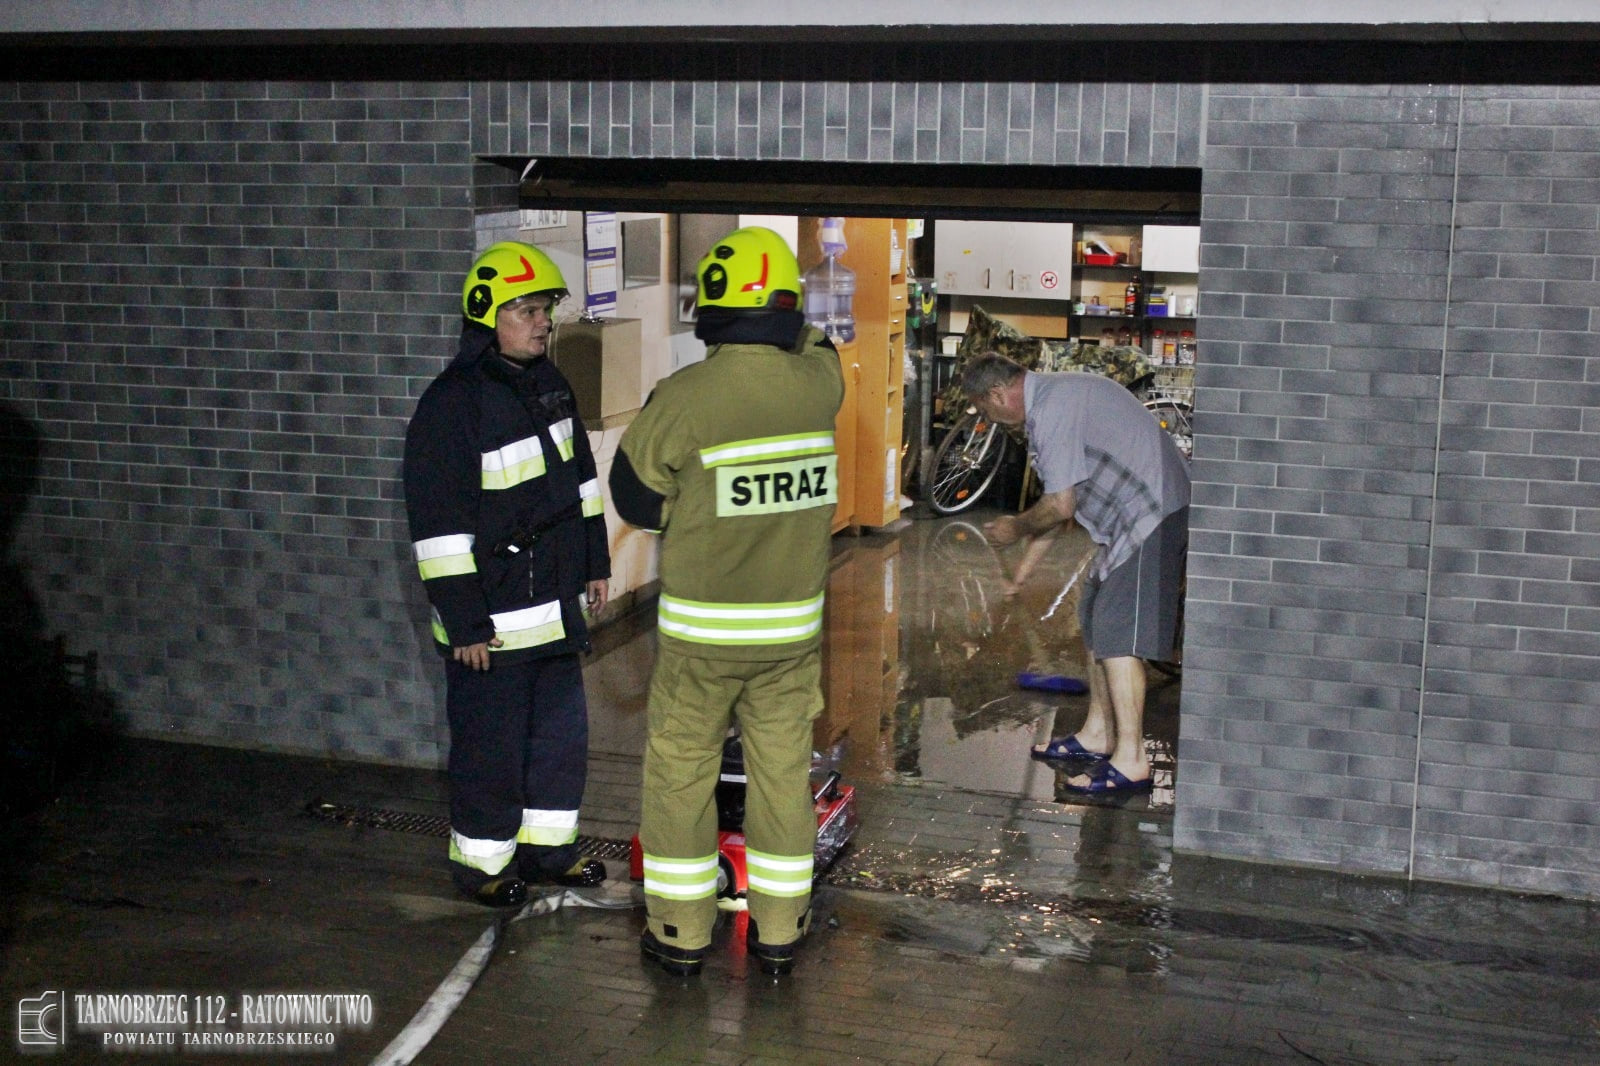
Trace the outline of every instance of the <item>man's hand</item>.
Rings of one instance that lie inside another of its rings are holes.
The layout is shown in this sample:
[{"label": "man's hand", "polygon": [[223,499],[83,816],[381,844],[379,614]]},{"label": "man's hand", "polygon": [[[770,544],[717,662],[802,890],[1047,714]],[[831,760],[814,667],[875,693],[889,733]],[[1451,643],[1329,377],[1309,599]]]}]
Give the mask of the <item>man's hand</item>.
[{"label": "man's hand", "polygon": [[985,524],[984,531],[992,543],[1002,546],[1014,543],[1023,537],[1050,533],[1075,516],[1075,491],[1070,487],[1063,491],[1042,496],[1033,506],[1019,515],[1004,515]]},{"label": "man's hand", "polygon": [[466,646],[456,646],[452,649],[454,660],[478,672],[489,671],[491,656],[490,649],[502,647],[504,642],[497,636],[488,641]]},{"label": "man's hand", "polygon": [[999,546],[1007,546],[1019,540],[1025,533],[1019,515],[1004,515],[985,523],[983,530],[990,542]]},{"label": "man's hand", "polygon": [[597,614],[604,608],[609,598],[609,579],[597,579],[588,582],[586,596],[586,607],[591,614]]}]

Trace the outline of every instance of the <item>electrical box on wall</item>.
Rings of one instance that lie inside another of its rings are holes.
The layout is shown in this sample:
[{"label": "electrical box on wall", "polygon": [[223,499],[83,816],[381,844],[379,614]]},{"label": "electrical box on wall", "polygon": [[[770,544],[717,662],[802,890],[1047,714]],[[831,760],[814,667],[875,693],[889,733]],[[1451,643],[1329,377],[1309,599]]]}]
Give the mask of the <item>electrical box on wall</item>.
[{"label": "electrical box on wall", "polygon": [[553,358],[556,365],[572,385],[580,417],[587,423],[597,423],[604,418],[636,410],[640,407],[641,323],[636,319],[607,318],[599,321],[578,321],[561,325],[557,333]]},{"label": "electrical box on wall", "polygon": [[1145,225],[1143,229],[1143,270],[1163,272],[1197,273],[1199,268],[1199,226],[1167,226]]},{"label": "electrical box on wall", "polygon": [[1074,246],[1072,223],[1024,223],[964,220],[939,220],[934,231],[935,278],[941,295],[979,296],[1070,301]]}]

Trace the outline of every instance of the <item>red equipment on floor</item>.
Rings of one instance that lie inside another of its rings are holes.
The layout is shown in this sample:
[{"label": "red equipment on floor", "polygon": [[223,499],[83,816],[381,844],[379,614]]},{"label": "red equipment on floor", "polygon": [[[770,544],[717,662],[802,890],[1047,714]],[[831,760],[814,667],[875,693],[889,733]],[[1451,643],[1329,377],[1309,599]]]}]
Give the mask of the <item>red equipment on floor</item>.
[{"label": "red equipment on floor", "polygon": [[[745,837],[743,831],[745,776],[740,737],[731,735],[725,743],[716,796],[719,824],[717,905],[722,910],[741,911],[746,909],[748,884]],[[858,826],[853,786],[842,784],[839,771],[814,768],[812,786],[814,810],[819,821],[814,856],[814,877],[819,877],[830,867],[852,838]],[[639,838],[636,833],[631,840],[630,877],[637,881],[643,879],[643,854]]]}]

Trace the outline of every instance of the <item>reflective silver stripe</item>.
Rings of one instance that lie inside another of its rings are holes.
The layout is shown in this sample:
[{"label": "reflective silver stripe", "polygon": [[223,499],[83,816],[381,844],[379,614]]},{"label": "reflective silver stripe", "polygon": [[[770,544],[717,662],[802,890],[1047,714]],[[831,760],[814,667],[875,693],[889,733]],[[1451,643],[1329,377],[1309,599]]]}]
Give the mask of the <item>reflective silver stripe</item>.
[{"label": "reflective silver stripe", "polygon": [[517,843],[515,839],[505,841],[478,839],[467,837],[452,829],[450,839],[449,856],[451,860],[492,875],[504,870],[514,855]]},{"label": "reflective silver stripe", "polygon": [[591,517],[603,514],[604,506],[602,492],[599,479],[588,479],[580,485],[579,490],[582,514],[586,517]]},{"label": "reflective silver stripe", "polygon": [[[561,617],[559,600],[519,610],[490,615],[496,635],[503,642],[500,647],[490,647],[491,652],[511,651],[554,642],[564,638],[565,632]],[[431,627],[436,642],[449,646],[452,642],[438,612],[435,608],[431,613]]]},{"label": "reflective silver stripe", "polygon": [[414,551],[423,580],[446,576],[477,572],[473,554],[474,536],[470,534],[451,534],[413,542]]},{"label": "reflective silver stripe", "polygon": [[680,900],[707,898],[715,895],[717,883],[717,858],[714,854],[705,858],[685,860],[658,857],[646,853],[643,858],[644,890],[646,894]]},{"label": "reflective silver stripe", "polygon": [[808,600],[779,603],[736,604],[693,601],[662,594],[658,602],[658,629],[679,639],[698,643],[726,645],[791,643],[806,640],[822,630],[824,594],[820,593]]},{"label": "reflective silver stripe", "polygon": [[747,848],[747,882],[751,891],[760,891],[772,896],[793,897],[807,894],[811,890],[814,862],[813,856],[782,857]]},{"label": "reflective silver stripe", "polygon": [[573,442],[574,422],[569,418],[554,423],[548,428],[557,452],[563,460],[571,461],[574,455],[574,446]]},{"label": "reflective silver stripe", "polygon": [[834,436],[832,432],[809,432],[803,433],[731,442],[701,449],[699,453],[703,468],[709,469],[716,466],[759,459],[773,459],[834,453]]},{"label": "reflective silver stripe", "polygon": [[556,846],[569,843],[577,839],[578,810],[557,810],[523,809],[521,826],[517,839],[519,843],[544,846]]},{"label": "reflective silver stripe", "polygon": [[481,453],[481,486],[487,490],[501,490],[510,488],[544,474],[546,470],[546,464],[541,444],[535,435],[510,443],[492,451]]},{"label": "reflective silver stripe", "polygon": [[535,606],[491,615],[496,635],[503,642],[500,648],[491,647],[491,651],[503,652],[536,646],[560,640],[565,636],[559,600]]}]

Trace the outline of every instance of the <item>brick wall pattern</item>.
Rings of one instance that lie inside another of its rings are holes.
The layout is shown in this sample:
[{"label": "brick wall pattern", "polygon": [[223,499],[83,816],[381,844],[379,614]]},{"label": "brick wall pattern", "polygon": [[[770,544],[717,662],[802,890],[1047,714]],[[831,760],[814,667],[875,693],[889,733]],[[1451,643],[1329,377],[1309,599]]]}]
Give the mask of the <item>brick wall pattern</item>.
[{"label": "brick wall pattern", "polygon": [[1203,191],[1198,437],[1176,842],[1182,848],[1590,896],[1600,895],[1600,491],[1600,357],[1598,353],[1600,91],[1580,88],[1210,85]]},{"label": "brick wall pattern", "polygon": [[514,180],[481,157],[545,155],[1203,167],[1199,435],[1176,841],[1180,848],[1600,897],[1597,778],[1600,635],[1596,322],[1598,93],[1586,88],[1109,83],[699,81],[0,82],[0,293],[4,299],[3,403],[46,437],[38,479],[10,549],[50,629],[99,651],[132,725],[142,733],[432,765],[444,752],[439,685],[399,504],[398,451],[411,404],[448,356],[476,212],[514,207]]}]

